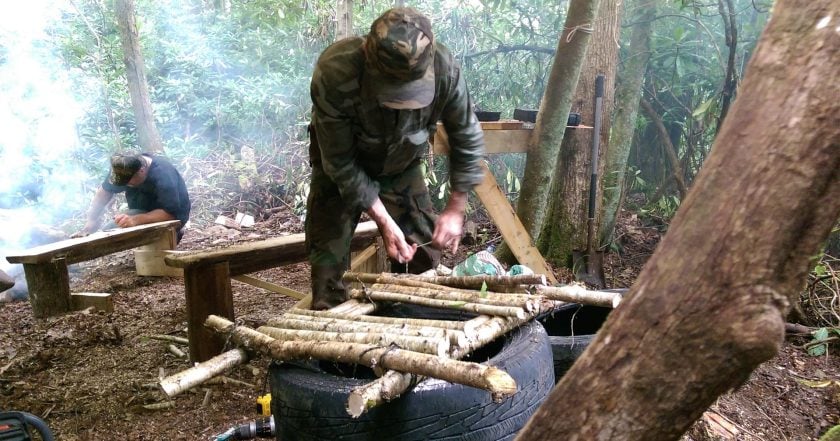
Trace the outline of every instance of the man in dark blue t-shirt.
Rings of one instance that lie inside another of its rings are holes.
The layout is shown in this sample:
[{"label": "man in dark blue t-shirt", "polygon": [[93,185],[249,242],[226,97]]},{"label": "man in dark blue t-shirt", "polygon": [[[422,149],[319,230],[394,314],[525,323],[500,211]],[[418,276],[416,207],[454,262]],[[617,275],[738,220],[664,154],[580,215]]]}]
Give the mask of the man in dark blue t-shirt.
[{"label": "man in dark blue t-shirt", "polygon": [[91,204],[84,228],[72,237],[84,236],[99,229],[103,212],[116,193],[125,192],[129,210],[116,215],[112,224],[105,226],[118,227],[128,227],[176,219],[182,223],[178,233],[178,242],[183,235],[183,229],[189,218],[191,204],[184,180],[171,163],[163,157],[149,153],[141,154],[117,154],[111,157],[111,172],[97,191]]}]

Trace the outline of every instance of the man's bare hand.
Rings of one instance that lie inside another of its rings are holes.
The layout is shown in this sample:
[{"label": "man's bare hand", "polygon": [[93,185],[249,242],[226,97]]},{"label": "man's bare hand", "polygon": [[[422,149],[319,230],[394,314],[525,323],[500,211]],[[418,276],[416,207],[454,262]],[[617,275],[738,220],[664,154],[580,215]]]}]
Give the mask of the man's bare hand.
[{"label": "man's bare hand", "polygon": [[457,251],[463,233],[464,211],[467,197],[466,193],[460,192],[453,192],[450,196],[447,206],[437,219],[435,225],[435,229],[432,236],[432,246],[438,249],[448,249],[453,253]]},{"label": "man's bare hand", "polygon": [[114,218],[114,222],[119,226],[123,228],[132,227],[138,225],[135,220],[133,216],[125,214],[117,214]]},{"label": "man's bare hand", "polygon": [[382,235],[386,250],[390,258],[402,264],[411,261],[418,247],[417,244],[408,244],[403,233],[393,220],[392,220],[379,228]]}]

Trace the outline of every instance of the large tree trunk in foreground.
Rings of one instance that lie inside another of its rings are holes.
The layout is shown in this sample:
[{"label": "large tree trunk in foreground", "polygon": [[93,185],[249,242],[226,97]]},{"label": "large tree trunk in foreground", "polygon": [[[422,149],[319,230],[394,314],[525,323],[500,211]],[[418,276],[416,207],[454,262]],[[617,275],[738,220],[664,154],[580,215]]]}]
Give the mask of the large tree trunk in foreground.
[{"label": "large tree trunk in foreground", "polygon": [[612,314],[582,357],[576,362],[520,434],[521,440],[677,440],[718,396],[743,383],[753,369],[776,354],[783,340],[785,315],[807,278],[810,256],[815,255],[840,213],[840,84],[835,78],[840,60],[840,2],[833,0],[780,0],[774,7],[774,14],[753,57],[740,93],[694,186],[675,217],[666,236],[619,308]]},{"label": "large tree trunk in foreground", "polygon": [[136,24],[134,0],[116,0],[115,4],[126,69],[127,82],[136,122],[137,140],[142,151],[163,152],[163,147],[160,136],[155,123],[153,111],[148,91],[144,61],[141,50]]}]

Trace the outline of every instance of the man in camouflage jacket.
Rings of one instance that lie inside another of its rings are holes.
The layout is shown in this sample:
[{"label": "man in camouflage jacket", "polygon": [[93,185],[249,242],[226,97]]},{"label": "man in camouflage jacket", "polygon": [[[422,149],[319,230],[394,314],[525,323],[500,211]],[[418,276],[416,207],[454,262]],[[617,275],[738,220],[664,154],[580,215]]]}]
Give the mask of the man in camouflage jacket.
[{"label": "man in camouflage jacket", "polygon": [[[363,211],[377,223],[394,271],[418,273],[437,266],[442,248],[456,250],[462,233],[467,194],[483,177],[480,161],[484,152],[483,136],[458,65],[447,48],[434,41],[429,19],[411,8],[393,8],[374,21],[368,36],[343,39],[328,47],[318,59],[311,82],[312,118],[310,127],[312,176],[305,226],[307,247],[311,266],[313,309],[326,309],[345,301],[348,295],[340,277],[348,267],[350,239]],[[436,216],[424,179],[421,162],[438,121],[442,121],[449,137],[451,194],[443,212]]]}]

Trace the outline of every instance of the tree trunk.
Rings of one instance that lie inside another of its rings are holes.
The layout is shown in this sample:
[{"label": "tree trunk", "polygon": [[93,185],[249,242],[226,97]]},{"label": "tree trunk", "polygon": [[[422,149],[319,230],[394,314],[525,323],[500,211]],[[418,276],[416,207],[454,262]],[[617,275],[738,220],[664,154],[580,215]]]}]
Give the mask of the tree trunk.
[{"label": "tree trunk", "polygon": [[[564,30],[559,39],[546,90],[541,102],[536,123],[528,143],[528,152],[522,185],[517,207],[517,214],[531,237],[537,238],[545,215],[561,145],[572,106],[572,100],[586,55],[593,23],[599,0],[571,0]],[[500,249],[499,255],[504,256],[504,250]]]},{"label": "tree trunk", "polygon": [[336,41],[349,37],[353,35],[353,0],[339,0],[337,6],[336,21],[337,19],[336,28]]},{"label": "tree trunk", "polygon": [[688,190],[685,181],[682,167],[674,145],[670,138],[661,118],[646,99],[642,98],[640,103],[643,110],[658,131],[660,140],[671,167],[673,177],[679,192],[681,201],[685,199]]},{"label": "tree trunk", "polygon": [[[600,158],[590,158],[592,136],[600,136],[601,158],[609,148],[608,139],[610,128],[610,116],[613,108],[614,86],[618,52],[619,18],[623,4],[618,0],[601,0],[598,7],[597,18],[594,23],[593,42],[589,46],[575,94],[572,108],[580,111],[582,120],[590,125],[594,119],[595,78],[599,74],[605,75],[602,115],[606,116],[603,121],[600,133],[596,134],[589,130],[574,130],[565,133],[560,150],[560,155],[553,182],[551,194],[561,196],[549,202],[549,218],[545,219],[537,242],[540,250],[554,266],[571,266],[572,250],[587,250],[587,197],[589,192],[590,170],[590,160],[599,161],[599,176],[603,175],[603,165]],[[596,200],[600,200],[600,190],[596,187]],[[599,220],[596,213],[596,225]]]},{"label": "tree trunk", "polygon": [[612,242],[615,226],[625,191],[627,164],[635,130],[640,97],[645,74],[650,56],[650,44],[653,22],[656,12],[656,4],[645,0],[636,0],[633,5],[636,14],[630,19],[635,23],[631,32],[629,52],[620,72],[615,93],[615,113],[613,118],[609,149],[606,154],[605,172],[602,179],[603,193],[602,226],[599,242],[603,248]]},{"label": "tree trunk", "polygon": [[155,124],[152,106],[149,96],[143,57],[141,51],[135,16],[134,0],[116,0],[115,6],[122,45],[128,86],[136,123],[137,137],[138,144],[142,151],[157,152],[164,152],[160,135]]},{"label": "tree trunk", "polygon": [[672,223],[668,233],[619,308],[613,312],[592,343],[521,432],[518,439],[537,440],[569,439],[676,440],[719,395],[742,384],[759,364],[775,356],[784,338],[784,316],[807,278],[810,257],[815,255],[840,213],[840,82],[833,81],[840,58],[840,35],[837,31],[839,10],[837,0],[780,0],[753,56],[738,98],[726,119],[712,152]]}]

